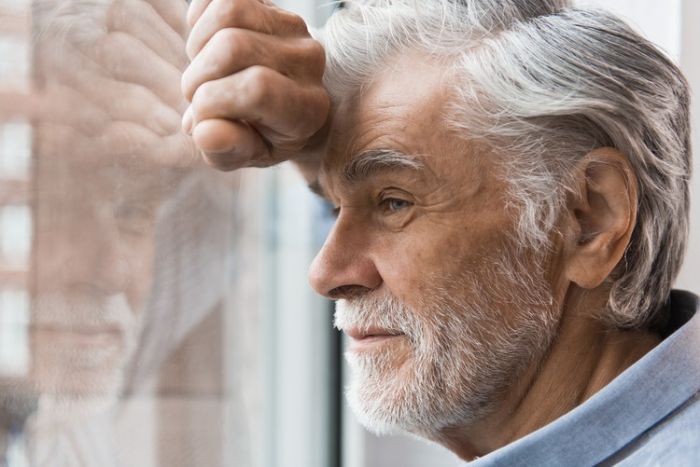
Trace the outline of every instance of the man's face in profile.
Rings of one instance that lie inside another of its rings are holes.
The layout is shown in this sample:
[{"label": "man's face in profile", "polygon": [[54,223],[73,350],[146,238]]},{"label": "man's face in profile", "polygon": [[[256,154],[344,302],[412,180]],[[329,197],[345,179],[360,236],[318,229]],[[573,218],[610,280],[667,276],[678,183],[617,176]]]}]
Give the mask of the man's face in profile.
[{"label": "man's face in profile", "polygon": [[32,313],[32,354],[33,378],[40,390],[64,398],[103,396],[112,394],[119,389],[124,367],[135,348],[138,336],[140,317],[151,281],[155,211],[158,200],[153,181],[145,179],[134,170],[112,165],[86,163],[86,159],[52,159],[39,157],[36,161],[35,200],[34,287]]},{"label": "man's face in profile", "polygon": [[542,277],[558,277],[553,260],[542,253],[514,247],[515,216],[507,207],[505,186],[496,155],[464,142],[448,129],[444,116],[449,88],[445,68],[415,55],[403,56],[385,69],[359,99],[343,101],[335,115],[336,138],[331,141],[320,179],[321,189],[340,211],[336,226],[312,266],[311,283],[319,292],[339,300],[335,324],[354,339],[346,355],[355,375],[348,392],[349,402],[365,425],[377,431],[406,431],[434,438],[441,430],[480,418],[497,406],[499,397],[546,347],[554,334],[558,317],[558,297],[553,284]]}]

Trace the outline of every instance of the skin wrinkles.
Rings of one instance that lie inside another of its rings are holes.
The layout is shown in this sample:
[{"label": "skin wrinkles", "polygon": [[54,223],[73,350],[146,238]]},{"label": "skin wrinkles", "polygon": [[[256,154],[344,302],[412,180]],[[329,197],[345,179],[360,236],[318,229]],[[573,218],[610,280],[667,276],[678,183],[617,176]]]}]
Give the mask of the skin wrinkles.
[{"label": "skin wrinkles", "polygon": [[[414,212],[410,224],[392,230],[377,221],[368,226],[377,241],[367,252],[371,258],[374,247],[384,255],[398,257],[397,264],[387,267],[386,276],[391,278],[416,265],[401,260],[407,250],[414,252],[417,264],[434,262],[434,256],[427,251],[444,249],[454,252],[455,256],[464,256],[470,245],[465,244],[465,233],[470,232],[477,238],[477,233],[487,228],[487,222],[501,224],[504,231],[513,222],[505,216],[497,220],[482,213],[501,211],[504,184],[496,179],[494,169],[488,169],[482,164],[486,159],[473,150],[449,162],[439,155],[468,147],[462,140],[456,142],[445,126],[436,124],[443,121],[443,95],[438,99],[421,89],[415,94],[424,98],[417,103],[412,100],[405,105],[388,104],[383,100],[396,97],[389,87],[390,98],[383,95],[377,106],[372,99],[373,89],[368,90],[365,96],[371,103],[369,108],[356,109],[356,114],[349,112],[357,103],[341,104],[333,119],[340,130],[331,139],[319,178],[322,190],[335,205],[342,207],[338,223],[358,224],[366,218],[367,194],[387,186],[396,185],[414,195],[416,205],[410,209]],[[376,147],[389,148],[409,154],[421,154],[419,159],[426,167],[421,178],[402,185],[408,171],[388,171],[364,181],[345,186],[340,176],[351,154],[358,154]],[[481,244],[485,250],[501,241],[489,233],[468,243]],[[420,285],[402,283],[396,289]],[[333,148],[361,148],[356,150],[338,151]],[[385,275],[380,261],[378,268],[381,277]],[[366,203],[358,203],[356,199],[364,196]],[[354,120],[359,113],[364,117],[360,120]],[[460,265],[453,265],[455,273]]]},{"label": "skin wrinkles", "polygon": [[[623,171],[613,175],[602,168],[600,182],[588,179],[581,187],[590,191],[571,201],[552,234],[552,248],[544,252],[517,250],[512,245],[517,217],[504,180],[499,156],[454,134],[443,118],[449,97],[446,71],[418,54],[407,54],[377,77],[356,102],[341,102],[333,115],[333,125],[318,179],[319,187],[340,210],[335,227],[312,267],[311,282],[321,294],[333,289],[332,299],[344,298],[342,286],[355,287],[354,301],[360,303],[391,296],[424,323],[425,339],[449,350],[441,358],[467,365],[498,340],[519,342],[517,349],[503,350],[504,355],[516,355],[517,361],[507,358],[494,373],[510,367],[509,382],[501,381],[490,388],[490,400],[461,422],[419,434],[441,443],[466,460],[490,452],[542,426],[578,405],[659,341],[645,332],[630,332],[618,337],[597,318],[610,292],[606,282],[596,283],[604,263],[612,270],[619,258],[607,253],[620,252],[621,243],[596,243],[578,241],[586,235],[623,243],[629,235],[629,222],[610,222],[635,216],[626,214],[624,200],[612,204],[606,196],[621,197],[618,186],[627,187]],[[365,361],[363,386],[368,410],[382,400],[389,415],[394,400],[405,400],[398,384],[394,398],[379,393],[376,378],[410,382],[430,376],[416,371],[432,371],[439,379],[440,371],[416,367],[415,345],[404,340],[376,354],[375,367]],[[366,177],[349,182],[343,178],[344,169],[365,151],[386,149],[416,156],[425,168],[372,170]],[[472,342],[461,344],[441,326],[460,326],[435,308],[436,296],[446,293],[458,306],[479,303],[479,317],[463,310],[462,326],[471,326]],[[388,215],[377,208],[376,196],[384,190],[400,199],[403,191],[413,204]],[[433,383],[464,386],[461,391],[442,398],[453,403],[473,390],[478,381],[449,382]],[[528,329],[527,307],[535,307],[529,312],[549,315],[546,327]],[[544,303],[524,302],[522,296],[545,287],[551,296],[541,295]],[[518,261],[499,269],[500,258],[511,255]],[[618,154],[603,151],[602,159],[621,160]],[[460,371],[446,365],[444,377]],[[410,96],[400,91],[409,87],[416,90]],[[469,357],[455,353],[476,352]]]},{"label": "skin wrinkles", "polygon": [[[346,181],[344,169],[334,185],[338,187],[335,191],[336,195],[328,198],[334,205],[339,206],[341,212],[353,211],[352,216],[371,216],[378,231],[388,230],[394,233],[402,230],[409,222],[424,221],[429,224],[425,228],[442,227],[454,228],[454,216],[470,218],[478,212],[472,207],[464,207],[471,204],[489,207],[488,198],[489,190],[484,189],[484,176],[467,184],[460,190],[456,190],[454,180],[436,178],[428,163],[424,163],[425,169],[404,168],[400,169],[380,167],[374,169],[362,179],[357,178],[352,181]],[[407,201],[411,204],[395,213],[387,213],[380,205],[382,197]],[[332,192],[327,189],[321,189],[320,192]],[[430,158],[420,158],[426,160]]]},{"label": "skin wrinkles", "polygon": [[[409,210],[416,216],[423,216],[436,226],[452,226],[452,218],[465,210],[465,204],[472,197],[474,203],[485,208],[494,203],[493,190],[484,190],[488,169],[481,164],[474,167],[459,160],[446,166],[434,147],[444,147],[443,141],[449,140],[444,129],[427,138],[423,135],[412,140],[409,135],[424,131],[424,125],[415,126],[415,109],[408,105],[372,105],[371,109],[360,110],[366,117],[359,122],[339,120],[339,115],[350,115],[345,107],[352,109],[354,104],[342,103],[336,114],[339,129],[335,139],[331,141],[317,182],[311,184],[312,189],[343,209],[373,208],[378,191],[393,187],[406,192],[414,205]],[[381,170],[372,170],[369,176],[350,181],[344,176],[362,154],[379,150],[385,150],[407,154],[421,154],[413,157],[422,164],[422,169],[402,170],[388,168]],[[434,105],[431,98],[426,97],[427,115],[421,122],[439,122],[443,120],[442,107]],[[482,160],[482,155],[473,146],[460,141],[458,150],[462,151],[465,159]],[[464,213],[469,218],[474,217],[477,209],[471,209]],[[426,140],[426,144],[417,146],[410,141]],[[357,127],[355,131],[346,130],[353,125]],[[441,151],[454,150],[456,148],[445,148]]]}]

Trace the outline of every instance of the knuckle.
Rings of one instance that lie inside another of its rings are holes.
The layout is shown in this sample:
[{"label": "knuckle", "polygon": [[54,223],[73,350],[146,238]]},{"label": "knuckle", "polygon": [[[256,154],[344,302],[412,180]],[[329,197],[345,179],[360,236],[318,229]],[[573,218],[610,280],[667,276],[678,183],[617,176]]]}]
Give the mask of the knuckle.
[{"label": "knuckle", "polygon": [[237,57],[249,49],[249,36],[244,30],[232,28],[226,28],[219,31],[214,35],[215,45],[218,50],[226,51],[226,56]]},{"label": "knuckle", "polygon": [[308,59],[308,66],[310,71],[315,75],[322,75],[325,67],[326,59],[325,50],[321,43],[313,39],[308,39],[305,44],[306,52]]},{"label": "knuckle", "polygon": [[240,84],[244,101],[248,106],[264,105],[274,80],[274,72],[266,67],[258,66],[252,66],[246,76]]},{"label": "knuckle", "polygon": [[308,94],[304,103],[300,108],[304,108],[304,118],[300,118],[296,130],[299,135],[305,138],[309,138],[321,128],[326,120],[330,107],[330,98],[324,90],[316,90]]},{"label": "knuckle", "polygon": [[206,82],[199,86],[195,92],[192,101],[192,109],[195,119],[201,119],[209,116],[213,104],[215,100],[216,91],[212,82]]},{"label": "knuckle", "polygon": [[286,18],[287,28],[293,33],[297,35],[308,35],[308,29],[305,20],[299,15],[290,12]]},{"label": "knuckle", "polygon": [[218,0],[218,12],[219,16],[223,19],[225,23],[232,26],[236,24],[240,18],[242,13],[241,2],[240,0]]}]

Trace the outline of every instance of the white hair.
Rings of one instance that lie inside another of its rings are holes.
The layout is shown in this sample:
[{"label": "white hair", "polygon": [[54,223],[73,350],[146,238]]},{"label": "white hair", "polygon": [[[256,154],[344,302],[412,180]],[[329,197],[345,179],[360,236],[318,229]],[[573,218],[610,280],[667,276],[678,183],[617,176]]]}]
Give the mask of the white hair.
[{"label": "white hair", "polygon": [[659,50],[616,17],[604,11],[576,9],[566,0],[378,0],[344,2],[346,6],[330,18],[321,38],[327,52],[326,85],[335,101],[358,95],[391,58],[411,49],[448,60],[456,76],[453,101],[446,111],[449,123],[466,139],[483,143],[504,158],[505,173],[510,187],[509,200],[519,209],[517,236],[522,246],[548,248],[568,194],[573,188],[573,171],[578,161],[596,147],[613,146],[628,156],[639,184],[637,222],[623,259],[608,280],[612,290],[604,317],[609,324],[622,328],[661,325],[664,317],[660,312],[682,263],[688,232],[690,156],[688,85],[678,68]]}]

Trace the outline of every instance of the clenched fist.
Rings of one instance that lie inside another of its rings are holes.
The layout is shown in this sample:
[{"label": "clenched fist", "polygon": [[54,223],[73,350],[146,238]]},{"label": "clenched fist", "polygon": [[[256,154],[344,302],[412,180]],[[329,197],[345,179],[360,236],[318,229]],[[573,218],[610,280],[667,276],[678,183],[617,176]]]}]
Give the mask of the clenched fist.
[{"label": "clenched fist", "polygon": [[133,158],[143,164],[153,164],[157,167],[190,167],[197,158],[194,145],[180,130],[180,118],[188,104],[178,90],[182,72],[188,61],[184,51],[186,30],[185,18],[186,4],[184,0],[36,0],[33,4],[37,32],[34,39],[35,71],[41,78],[37,96],[38,104],[29,109],[42,147],[41,154],[47,156],[49,151],[64,159],[69,156],[84,163],[108,164],[123,163]]},{"label": "clenched fist", "polygon": [[311,37],[303,19],[264,0],[193,0],[188,11],[188,22],[192,28],[187,44],[187,52],[192,61],[182,77],[182,91],[191,104],[183,119],[183,129],[190,134],[210,164],[222,170],[232,170],[243,167],[262,167],[302,156],[313,137],[323,128],[329,114],[330,100],[322,84],[326,55],[320,43]]}]

